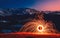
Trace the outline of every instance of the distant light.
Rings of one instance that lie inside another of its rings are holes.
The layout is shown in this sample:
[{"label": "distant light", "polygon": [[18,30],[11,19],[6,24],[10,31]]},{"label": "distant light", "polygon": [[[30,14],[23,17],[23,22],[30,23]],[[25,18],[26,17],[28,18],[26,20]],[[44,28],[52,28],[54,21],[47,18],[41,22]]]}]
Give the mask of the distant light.
[{"label": "distant light", "polygon": [[8,22],[4,20],[3,22]]},{"label": "distant light", "polygon": [[0,21],[0,22],[4,22],[5,23],[9,21],[4,20],[2,21]]}]

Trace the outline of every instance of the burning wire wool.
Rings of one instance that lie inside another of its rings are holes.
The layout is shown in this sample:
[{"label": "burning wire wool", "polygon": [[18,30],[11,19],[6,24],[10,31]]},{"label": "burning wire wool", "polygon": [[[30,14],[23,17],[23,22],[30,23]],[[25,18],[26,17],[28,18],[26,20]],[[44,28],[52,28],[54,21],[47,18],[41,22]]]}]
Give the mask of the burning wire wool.
[{"label": "burning wire wool", "polygon": [[[20,32],[32,32],[41,33],[45,34],[43,33],[56,33],[56,31],[53,26],[54,24],[52,22],[48,22],[43,19],[43,15],[39,16],[37,19],[39,20],[37,20],[35,19],[29,22],[28,22],[24,25],[23,26],[20,30]],[[38,19],[38,18],[39,18],[40,19]]]}]

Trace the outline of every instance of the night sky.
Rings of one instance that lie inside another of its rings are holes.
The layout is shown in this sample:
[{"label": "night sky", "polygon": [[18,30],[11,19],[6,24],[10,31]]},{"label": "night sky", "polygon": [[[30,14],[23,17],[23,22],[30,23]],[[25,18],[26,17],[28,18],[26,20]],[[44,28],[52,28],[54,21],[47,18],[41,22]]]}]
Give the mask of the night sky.
[{"label": "night sky", "polygon": [[37,0],[0,0],[0,8],[20,8],[23,7],[21,8],[26,7],[31,7],[35,4]]},{"label": "night sky", "polygon": [[16,8],[27,7],[32,7],[38,3],[38,2],[41,3],[47,1],[45,0],[0,0],[0,8]]},{"label": "night sky", "polygon": [[52,10],[50,11],[54,10],[52,11],[59,10],[60,10],[60,0],[0,0],[0,8],[33,8],[39,10]]}]

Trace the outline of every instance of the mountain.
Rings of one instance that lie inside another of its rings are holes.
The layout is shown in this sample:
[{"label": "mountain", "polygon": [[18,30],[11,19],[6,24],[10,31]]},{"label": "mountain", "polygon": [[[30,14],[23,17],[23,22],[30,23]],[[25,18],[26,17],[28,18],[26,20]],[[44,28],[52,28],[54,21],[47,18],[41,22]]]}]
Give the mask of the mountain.
[{"label": "mountain", "polygon": [[13,15],[14,14],[19,15],[28,14],[32,14],[38,12],[40,12],[35,10],[36,9],[24,8],[12,8],[10,9],[4,9],[0,10],[0,15],[5,16]]},{"label": "mountain", "polygon": [[[35,14],[40,12],[35,10],[36,9],[24,8],[12,8],[10,9],[3,9],[1,10],[0,8],[0,26],[1,30],[0,28],[1,31],[0,32],[12,32],[10,31],[14,32],[18,31],[23,25],[25,23],[33,19]],[[14,28],[14,29],[13,30],[13,28]]]}]

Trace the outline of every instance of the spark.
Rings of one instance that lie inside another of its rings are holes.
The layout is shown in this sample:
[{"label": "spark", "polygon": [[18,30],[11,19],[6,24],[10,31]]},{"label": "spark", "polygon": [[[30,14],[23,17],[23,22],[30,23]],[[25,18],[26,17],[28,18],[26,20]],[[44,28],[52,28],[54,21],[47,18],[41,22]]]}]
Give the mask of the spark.
[{"label": "spark", "polygon": [[36,18],[39,20],[34,19],[31,21],[30,21],[23,25],[21,29],[20,28],[20,32],[31,32],[41,34],[54,33],[58,32],[54,29],[54,24],[52,22],[48,22],[44,20],[42,15],[38,16],[39,18],[40,19]]}]

